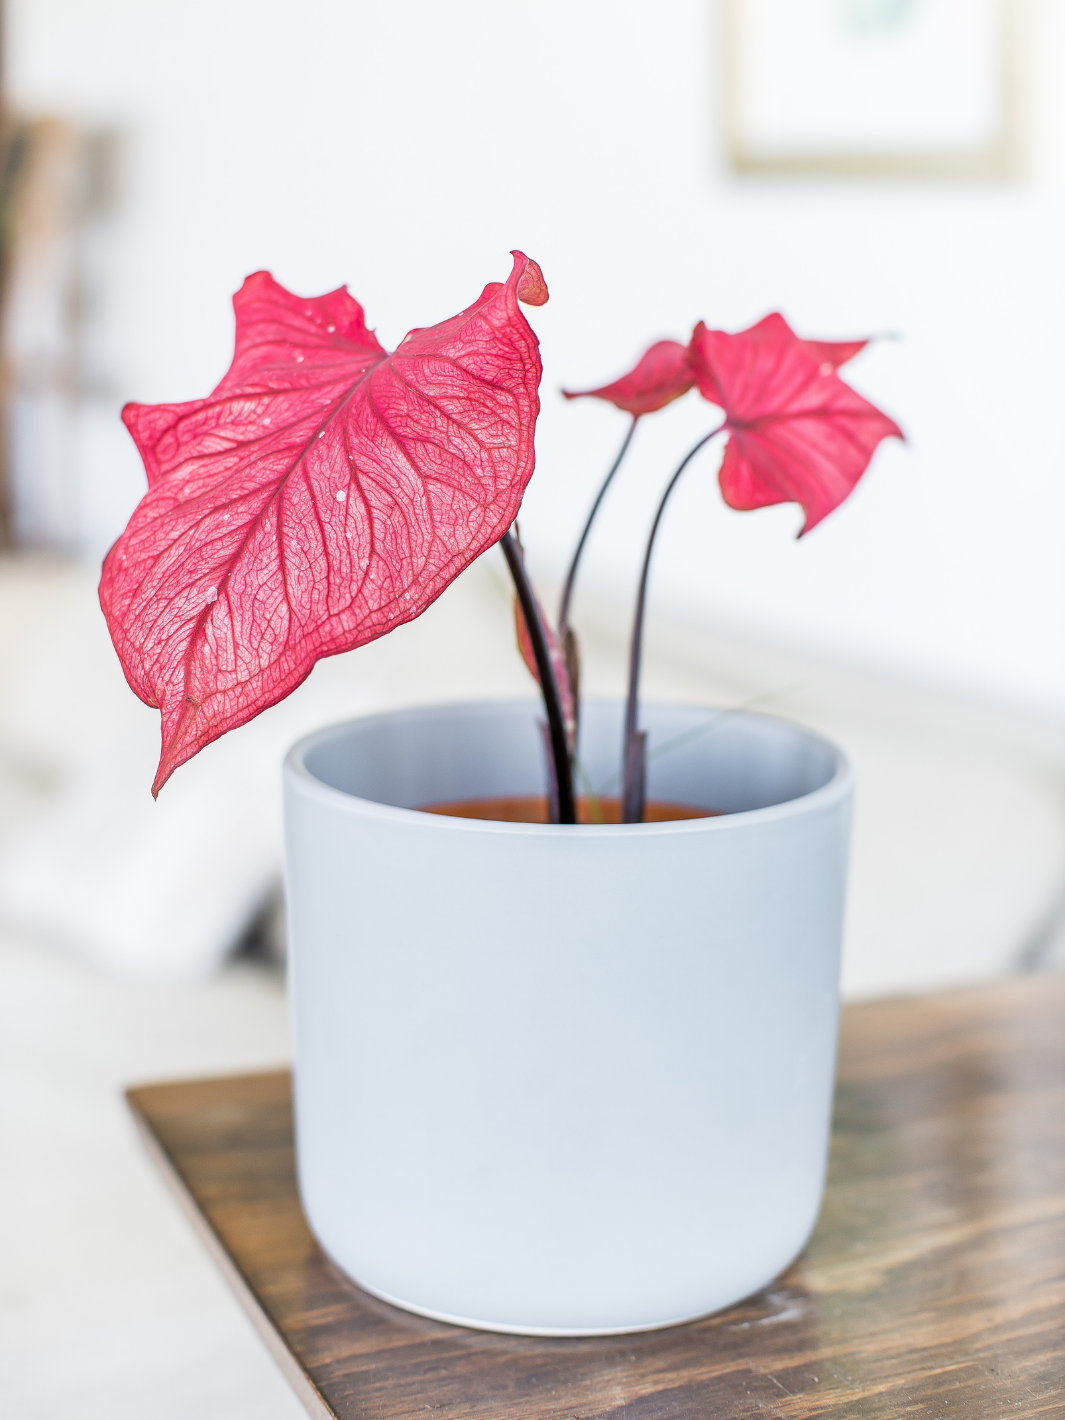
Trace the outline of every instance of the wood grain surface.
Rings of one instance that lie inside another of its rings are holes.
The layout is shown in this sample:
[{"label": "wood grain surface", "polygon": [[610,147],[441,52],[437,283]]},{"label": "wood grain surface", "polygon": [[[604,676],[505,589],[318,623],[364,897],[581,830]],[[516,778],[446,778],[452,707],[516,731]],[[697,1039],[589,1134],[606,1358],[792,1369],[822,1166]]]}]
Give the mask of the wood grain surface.
[{"label": "wood grain surface", "polygon": [[364,1420],[426,1420],[427,1410],[460,1420],[685,1420],[689,1417],[931,1417],[956,1420],[1065,1416],[1065,977],[1033,975],[969,992],[850,1006],[844,1010],[835,1125],[826,1202],[815,1234],[801,1259],[771,1287],[724,1313],[666,1331],[592,1340],[539,1340],[476,1332],[416,1318],[365,1295],[331,1267],[306,1227],[295,1190],[288,1072],[145,1087],[128,1095],[147,1142],[312,1414]]}]

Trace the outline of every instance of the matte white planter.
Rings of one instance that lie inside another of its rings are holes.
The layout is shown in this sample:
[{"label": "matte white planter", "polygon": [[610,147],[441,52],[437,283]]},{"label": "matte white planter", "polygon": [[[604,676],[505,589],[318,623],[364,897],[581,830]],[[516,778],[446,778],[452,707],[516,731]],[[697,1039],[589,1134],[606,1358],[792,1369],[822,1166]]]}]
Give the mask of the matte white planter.
[{"label": "matte white planter", "polygon": [[[646,706],[642,721],[650,733],[649,796],[732,811],[727,817],[643,825],[576,827],[496,823],[419,814],[414,805],[471,797],[543,792],[544,770],[537,704],[460,705],[377,716],[326,730],[301,741],[286,759],[286,831],[298,1166],[303,1208],[326,1252],[363,1288],[412,1312],[483,1328],[558,1336],[661,1327],[729,1305],[767,1283],[801,1251],[819,1210],[827,1148],[838,1016],[838,970],[853,776],[838,750],[814,734],[769,716]],[[586,704],[580,753],[594,784],[609,782],[619,759],[621,707]]]}]

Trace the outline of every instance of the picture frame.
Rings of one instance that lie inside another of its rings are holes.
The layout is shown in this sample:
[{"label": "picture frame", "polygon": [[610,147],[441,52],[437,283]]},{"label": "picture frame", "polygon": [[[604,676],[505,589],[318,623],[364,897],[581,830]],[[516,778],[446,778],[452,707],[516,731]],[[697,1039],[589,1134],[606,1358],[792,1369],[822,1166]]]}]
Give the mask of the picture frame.
[{"label": "picture frame", "polygon": [[1018,174],[1020,141],[1019,21],[1017,0],[720,0],[724,137],[728,163],[737,174],[808,175],[882,178],[1008,179]]}]

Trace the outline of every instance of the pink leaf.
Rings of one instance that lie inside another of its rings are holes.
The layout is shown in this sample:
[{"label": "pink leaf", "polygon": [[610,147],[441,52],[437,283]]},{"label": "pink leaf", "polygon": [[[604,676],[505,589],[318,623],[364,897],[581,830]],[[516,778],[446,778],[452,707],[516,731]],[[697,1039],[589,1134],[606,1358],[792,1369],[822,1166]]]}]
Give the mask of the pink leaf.
[{"label": "pink leaf", "polygon": [[[869,344],[867,339],[843,342],[800,340],[791,330],[784,318],[778,312],[767,316],[741,335],[757,339],[795,341],[816,360],[823,374],[830,374],[855,356]],[[707,328],[700,321],[687,348],[692,367],[698,364],[700,368],[699,388],[704,398],[721,407],[725,407],[712,372],[705,361],[699,361],[695,351],[696,337]]]},{"label": "pink leaf", "polygon": [[773,314],[746,331],[733,335],[697,326],[689,346],[695,381],[704,397],[723,408],[730,437],[718,477],[726,504],[742,511],[792,500],[802,505],[806,516],[803,533],[810,530],[847,497],[868,465],[879,442],[889,436],[904,438],[899,426],[837,377],[834,368],[856,353],[861,343],[804,342],[795,335],[781,316]]},{"label": "pink leaf", "polygon": [[593,397],[606,400],[637,418],[660,409],[689,390],[693,384],[688,348],[676,341],[666,340],[653,344],[644,354],[632,370],[609,385],[592,390],[575,392],[562,391],[567,399]]},{"label": "pink leaf", "polygon": [[[570,672],[575,654],[575,640],[568,654],[544,614],[537,598],[537,607],[545,635],[551,664],[558,690],[567,742],[571,756],[574,752],[576,735],[576,698]],[[524,615],[519,601],[516,595],[513,600],[516,638],[519,651],[528,670],[539,686],[540,680],[535,655]]]},{"label": "pink leaf", "polygon": [[517,251],[508,281],[489,284],[472,306],[437,326],[411,331],[391,355],[366,328],[362,308],[344,289],[311,300],[295,297],[262,271],[248,278],[234,299],[237,325],[234,361],[210,397],[177,405],[127,406],[122,415],[144,459],[150,488],[104,562],[100,600],[129,684],[141,698],[162,711],[162,752],[153,791],[199,749],[292,692],[320,658],[361,646],[421,614],[465,567],[500,538],[514,520],[534,465],[533,441],[541,368],[536,337],[518,308],[519,298],[542,304],[548,293],[536,264]]}]

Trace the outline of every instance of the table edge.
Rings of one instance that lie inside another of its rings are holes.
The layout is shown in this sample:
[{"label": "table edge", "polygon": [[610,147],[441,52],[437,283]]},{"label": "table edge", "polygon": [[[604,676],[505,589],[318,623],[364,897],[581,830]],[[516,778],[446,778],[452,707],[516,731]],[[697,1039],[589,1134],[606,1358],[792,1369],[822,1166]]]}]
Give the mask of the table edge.
[{"label": "table edge", "polygon": [[343,1420],[326,1402],[310,1377],[293,1354],[269,1315],[262,1306],[243,1274],[191,1194],[182,1175],[136,1101],[139,1088],[125,1091],[125,1098],[144,1146],[151,1160],[192,1226],[283,1375],[313,1420]]}]

